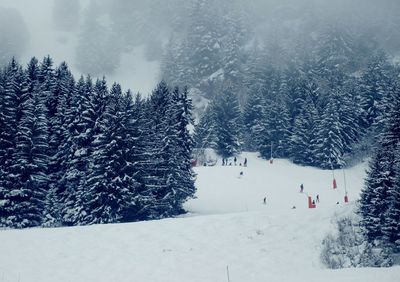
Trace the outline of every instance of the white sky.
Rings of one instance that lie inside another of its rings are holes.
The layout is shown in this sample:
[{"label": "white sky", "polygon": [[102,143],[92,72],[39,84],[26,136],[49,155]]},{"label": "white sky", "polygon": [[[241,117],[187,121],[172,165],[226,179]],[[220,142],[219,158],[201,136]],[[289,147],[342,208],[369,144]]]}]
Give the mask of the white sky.
[{"label": "white sky", "polygon": [[[0,0],[0,7],[9,7],[16,8],[21,14],[24,19],[30,34],[29,38],[29,42],[25,52],[21,57],[20,63],[24,65],[28,63],[29,59],[34,56],[40,60],[45,56],[50,55],[54,60],[56,65],[63,61],[67,62],[77,79],[80,75],[75,66],[75,48],[77,41],[77,32],[64,32],[54,29],[52,10],[54,5],[53,0]],[[120,66],[114,74],[110,74],[104,73],[110,86],[114,81],[120,83],[125,90],[129,88],[135,92],[140,92],[144,94],[150,93],[157,83],[159,72],[159,63],[146,61],[143,55],[143,51],[140,46],[128,54],[123,54]],[[89,0],[81,0],[82,7],[85,7]]]}]

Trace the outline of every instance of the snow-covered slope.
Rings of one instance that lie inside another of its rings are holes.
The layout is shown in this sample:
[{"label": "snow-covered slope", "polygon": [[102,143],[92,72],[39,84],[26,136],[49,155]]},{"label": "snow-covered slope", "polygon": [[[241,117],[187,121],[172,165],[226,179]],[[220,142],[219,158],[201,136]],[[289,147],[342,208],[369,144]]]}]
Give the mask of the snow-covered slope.
[{"label": "snow-covered slope", "polygon": [[[332,228],[332,219],[335,215],[350,212],[354,203],[343,204],[344,182],[343,172],[335,171],[338,189],[332,190],[332,172],[296,166],[285,160],[275,160],[273,164],[257,158],[255,154],[244,154],[237,163],[242,162],[244,157],[248,157],[248,167],[232,166],[222,167],[219,161],[215,167],[196,167],[197,176],[198,198],[187,203],[189,214],[181,218],[136,223],[50,229],[6,230],[0,231],[0,281],[75,281],[119,281],[169,281],[173,282],[202,281],[228,281],[228,272],[230,281],[280,281],[377,281],[396,281],[400,275],[400,267],[381,269],[347,269],[335,271],[324,269],[319,260],[321,238]],[[345,171],[347,187],[351,201],[355,200],[361,188],[365,165],[361,165]],[[321,202],[316,209],[307,209],[307,193],[312,196],[319,194]],[[304,183],[304,194],[299,193],[299,186]],[[262,203],[267,195],[267,205]]]}]

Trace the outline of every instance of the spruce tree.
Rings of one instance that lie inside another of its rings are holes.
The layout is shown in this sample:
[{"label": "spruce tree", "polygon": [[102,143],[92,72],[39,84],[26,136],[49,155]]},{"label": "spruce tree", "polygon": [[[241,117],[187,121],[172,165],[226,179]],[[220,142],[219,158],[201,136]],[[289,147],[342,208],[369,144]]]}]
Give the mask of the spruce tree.
[{"label": "spruce tree", "polygon": [[390,69],[389,63],[388,65],[386,54],[382,51],[378,51],[377,54],[372,57],[366,69],[361,76],[359,88],[361,99],[361,104],[363,121],[362,126],[365,128],[370,128],[376,121],[377,117],[381,114],[379,106],[382,100],[386,95],[389,85],[390,81],[389,77]]},{"label": "spruce tree", "polygon": [[210,148],[214,146],[215,144],[215,133],[214,135],[215,130],[214,127],[212,114],[211,110],[212,106],[208,106],[201,117],[199,122],[194,128],[193,141],[194,139],[194,147],[197,151],[202,150],[206,148]]},{"label": "spruce tree", "polygon": [[303,101],[300,109],[300,113],[296,117],[294,121],[293,130],[292,134],[290,138],[290,155],[293,162],[306,165],[313,165],[315,162],[316,139],[317,133],[317,126],[319,122],[319,114],[312,97],[308,95],[305,101]]},{"label": "spruce tree", "polygon": [[227,85],[221,91],[220,95],[217,96],[212,106],[212,110],[215,127],[216,143],[216,149],[219,154],[224,157],[230,157],[240,152],[241,148],[241,133],[242,125],[241,114],[238,101],[236,96],[233,92],[231,86]]},{"label": "spruce tree", "polygon": [[191,113],[192,107],[191,102],[188,98],[186,89],[181,93],[178,88],[175,88],[171,97],[170,106],[168,110],[169,123],[164,150],[169,154],[164,158],[168,158],[168,175],[167,184],[173,197],[171,199],[172,214],[179,214],[183,212],[183,204],[189,197],[193,197],[195,192],[194,179],[194,174],[191,165],[193,142],[191,135],[189,134],[188,127],[193,121],[191,117]]},{"label": "spruce tree", "polygon": [[169,152],[164,152],[164,146],[168,145],[169,139],[166,134],[169,133],[168,124],[168,110],[170,106],[171,93],[166,83],[162,81],[157,86],[148,100],[145,125],[147,129],[145,133],[146,137],[145,152],[142,163],[145,171],[143,179],[146,191],[145,197],[149,199],[150,205],[146,207],[148,218],[160,218],[169,216],[171,210],[170,201],[172,196],[168,189],[167,180],[169,176],[167,172],[169,164],[168,162]]},{"label": "spruce tree", "polygon": [[360,206],[360,213],[362,216],[362,222],[367,238],[371,241],[377,240],[390,245],[395,248],[399,237],[397,220],[399,216],[398,209],[398,161],[398,152],[400,141],[400,130],[399,126],[400,116],[399,114],[400,104],[398,97],[398,92],[396,92],[397,98],[394,99],[389,116],[385,123],[385,127],[379,140],[378,147],[371,162],[364,188],[361,195]]},{"label": "spruce tree", "polygon": [[0,173],[0,225],[6,226],[10,226],[14,224],[12,218],[15,211],[13,206],[14,202],[11,198],[13,197],[13,189],[16,179],[12,173],[11,167],[15,164],[16,143],[17,127],[22,116],[21,100],[26,94],[27,90],[26,77],[21,66],[13,58],[5,70],[3,86],[3,94],[1,98],[0,113]]},{"label": "spruce tree", "polygon": [[13,156],[10,171],[9,178],[12,185],[8,198],[11,204],[7,221],[7,225],[14,227],[21,228],[40,225],[43,219],[44,201],[46,193],[46,188],[49,184],[48,173],[48,165],[49,161],[48,156],[48,128],[45,103],[45,99],[42,93],[35,87],[33,92],[24,95],[22,105],[22,116],[17,128],[16,143],[16,150]]},{"label": "spruce tree", "polygon": [[322,116],[317,129],[317,135],[315,161],[315,165],[326,169],[339,167],[343,165],[344,144],[342,138],[342,126],[339,114],[339,100],[340,98],[338,93],[334,92],[329,96],[329,100],[327,105],[323,112]]},{"label": "spruce tree", "polygon": [[[128,212],[132,207],[137,185],[134,175],[133,167],[134,163],[134,157],[130,153],[131,143],[130,134],[126,130],[130,128],[128,122],[131,122],[127,112],[122,111],[128,109],[125,104],[122,110],[122,95],[120,85],[114,84],[111,89],[109,98],[108,97],[103,115],[98,121],[99,132],[95,135],[92,143],[93,151],[91,157],[91,170],[87,177],[87,188],[83,195],[83,207],[86,212],[85,216],[80,223],[84,224],[103,223],[114,223],[124,221],[128,216],[132,217]],[[131,98],[127,98],[130,99],[128,107],[132,105]],[[130,146],[126,143],[129,142]]]},{"label": "spruce tree", "polygon": [[82,76],[78,81],[76,87],[76,92],[73,97],[72,104],[67,114],[70,118],[67,125],[68,133],[67,145],[69,153],[66,155],[65,170],[61,180],[60,190],[56,192],[59,207],[54,216],[64,225],[71,225],[78,224],[85,215],[82,202],[84,193],[86,189],[86,177],[90,169],[90,158],[92,150],[91,146],[93,138],[93,130],[96,118],[93,110],[92,103],[94,92],[92,79],[88,76],[85,80]]},{"label": "spruce tree", "polygon": [[244,142],[244,150],[254,151],[258,149],[261,142],[261,131],[263,126],[263,122],[265,117],[265,105],[263,95],[264,90],[261,88],[255,92],[251,92],[243,111],[243,124],[244,128],[243,132]]}]

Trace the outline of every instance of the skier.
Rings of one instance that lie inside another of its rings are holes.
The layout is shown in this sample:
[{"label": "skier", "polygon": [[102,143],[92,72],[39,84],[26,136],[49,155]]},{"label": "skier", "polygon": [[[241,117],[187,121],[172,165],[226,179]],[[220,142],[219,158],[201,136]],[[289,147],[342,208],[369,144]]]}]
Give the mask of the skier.
[{"label": "skier", "polygon": [[241,171],[240,174],[240,176],[243,176],[243,171]]},{"label": "skier", "polygon": [[319,198],[319,194],[317,194],[316,197],[316,202],[319,203],[320,202]]},{"label": "skier", "polygon": [[314,201],[313,199],[312,204],[315,205],[315,200]]},{"label": "skier", "polygon": [[264,197],[263,202],[265,206],[266,204],[266,197]]},{"label": "skier", "polygon": [[247,158],[245,158],[244,161],[243,165],[244,163],[244,167],[247,167]]},{"label": "skier", "polygon": [[302,183],[300,186],[300,193],[303,193],[304,187]]},{"label": "skier", "polygon": [[236,166],[237,159],[238,158],[234,157],[234,165]]}]

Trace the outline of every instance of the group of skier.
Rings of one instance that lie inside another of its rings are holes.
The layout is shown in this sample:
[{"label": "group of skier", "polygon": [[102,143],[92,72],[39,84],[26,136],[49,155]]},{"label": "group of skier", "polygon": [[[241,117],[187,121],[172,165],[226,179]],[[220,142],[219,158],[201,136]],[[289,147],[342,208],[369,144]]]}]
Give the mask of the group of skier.
[{"label": "group of skier", "polygon": [[[222,158],[222,166],[232,166],[232,160],[231,162],[229,158]],[[233,159],[233,163],[236,167],[237,164],[237,160],[238,162],[236,155]],[[245,157],[243,162],[243,166],[246,167],[247,167],[247,158]],[[240,161],[239,166],[242,166],[242,164]]]}]

